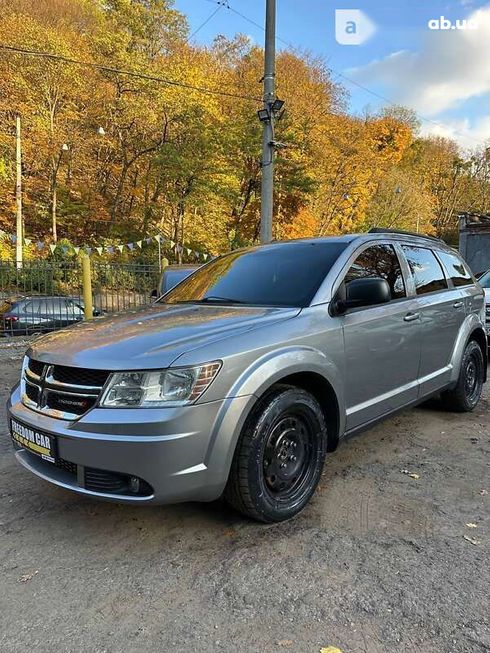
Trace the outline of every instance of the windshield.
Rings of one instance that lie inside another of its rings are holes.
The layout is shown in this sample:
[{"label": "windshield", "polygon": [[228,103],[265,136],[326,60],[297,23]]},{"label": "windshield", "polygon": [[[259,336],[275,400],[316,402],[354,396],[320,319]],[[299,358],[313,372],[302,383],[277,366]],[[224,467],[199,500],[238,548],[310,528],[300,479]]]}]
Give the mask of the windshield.
[{"label": "windshield", "polygon": [[478,280],[480,284],[483,288],[490,288],[490,270],[486,272],[478,279]]},{"label": "windshield", "polygon": [[265,247],[236,251],[218,258],[198,270],[191,276],[165,295],[160,301],[167,303],[194,302],[304,307],[310,303],[323,280],[340,254],[346,248],[346,243],[337,241],[306,241],[302,242],[281,243]]}]

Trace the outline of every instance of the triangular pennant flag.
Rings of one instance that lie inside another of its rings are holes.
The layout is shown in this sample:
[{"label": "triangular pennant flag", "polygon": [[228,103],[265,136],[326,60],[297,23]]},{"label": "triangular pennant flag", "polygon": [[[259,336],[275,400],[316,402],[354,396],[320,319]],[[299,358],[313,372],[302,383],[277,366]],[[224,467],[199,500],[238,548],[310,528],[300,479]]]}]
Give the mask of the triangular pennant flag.
[{"label": "triangular pennant flag", "polygon": [[154,235],[154,239],[157,241],[155,242],[161,242],[161,237],[160,235],[156,235],[155,237]]},{"label": "triangular pennant flag", "polygon": [[145,243],[148,244],[150,244],[152,242],[152,238],[150,237],[149,237],[145,239]]},{"label": "triangular pennant flag", "polygon": [[90,256],[91,252],[92,252],[92,248],[90,247],[85,247],[85,250],[86,254]]},{"label": "triangular pennant flag", "polygon": [[103,247],[97,247],[95,248],[99,255],[102,255],[103,251]]},{"label": "triangular pennant flag", "polygon": [[130,250],[133,250],[134,248],[134,243],[128,243],[127,246]]},{"label": "triangular pennant flag", "polygon": [[189,248],[186,248],[187,255],[190,256],[192,252],[193,251]]},{"label": "triangular pennant flag", "polygon": [[121,253],[123,252],[124,248],[124,246],[122,245],[118,245],[117,248]]},{"label": "triangular pennant flag", "polygon": [[206,260],[210,257],[209,256],[207,253],[203,253],[203,257],[204,261],[208,261]]},{"label": "triangular pennant flag", "polygon": [[32,242],[32,240],[27,238],[25,238],[24,241],[25,245],[29,246]]},{"label": "triangular pennant flag", "polygon": [[174,241],[170,240],[169,243],[170,247],[173,248],[175,248],[173,247],[177,244]]},{"label": "triangular pennant flag", "polygon": [[112,246],[107,246],[106,249],[107,252],[111,254],[114,253],[114,247]]},{"label": "triangular pennant flag", "polygon": [[12,243],[16,243],[17,239],[16,235],[11,235],[10,238]]},{"label": "triangular pennant flag", "polygon": [[36,243],[36,247],[39,251],[40,250],[44,249],[45,246],[43,242],[39,241]]},{"label": "triangular pennant flag", "polygon": [[80,247],[76,246],[74,246],[74,250],[76,255],[78,255],[80,250]]},{"label": "triangular pennant flag", "polygon": [[51,253],[55,253],[54,252],[56,249],[57,245],[55,244],[50,244],[49,246]]},{"label": "triangular pennant flag", "polygon": [[138,242],[136,243],[139,248],[140,248],[141,250],[143,241],[142,240],[138,240],[140,241],[136,241]]}]

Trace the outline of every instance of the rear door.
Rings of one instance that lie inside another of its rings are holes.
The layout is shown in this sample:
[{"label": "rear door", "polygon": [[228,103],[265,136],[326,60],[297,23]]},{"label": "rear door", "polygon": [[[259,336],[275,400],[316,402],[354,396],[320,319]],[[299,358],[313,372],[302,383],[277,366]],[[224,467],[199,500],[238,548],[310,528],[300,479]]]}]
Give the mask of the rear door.
[{"label": "rear door", "polygon": [[341,294],[352,280],[365,277],[381,277],[387,280],[391,290],[392,300],[387,304],[352,309],[338,319],[342,321],[345,349],[345,392],[347,408],[347,431],[368,423],[415,400],[418,395],[417,379],[421,344],[420,321],[416,316],[416,299],[409,296],[399,259],[394,246],[389,243],[371,243],[356,253],[345,275],[339,290]]},{"label": "rear door", "polygon": [[452,354],[458,333],[465,318],[466,310],[464,291],[454,286],[446,274],[440,261],[433,250],[427,246],[409,245],[403,244],[401,248],[411,273],[417,299],[416,311],[420,318],[422,337],[419,376],[419,395],[424,396],[443,388],[450,381]]}]

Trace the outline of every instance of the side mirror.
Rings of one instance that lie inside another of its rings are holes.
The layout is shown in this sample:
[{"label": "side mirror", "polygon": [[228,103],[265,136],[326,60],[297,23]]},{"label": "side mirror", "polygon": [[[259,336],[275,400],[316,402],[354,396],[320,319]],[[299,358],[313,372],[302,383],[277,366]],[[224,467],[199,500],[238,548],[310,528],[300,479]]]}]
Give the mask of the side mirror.
[{"label": "side mirror", "polygon": [[341,314],[352,308],[357,308],[367,306],[372,306],[390,302],[391,300],[391,292],[389,284],[385,279],[375,277],[371,278],[366,278],[356,279],[348,283],[346,287],[346,300],[337,300],[336,305],[336,313]]}]

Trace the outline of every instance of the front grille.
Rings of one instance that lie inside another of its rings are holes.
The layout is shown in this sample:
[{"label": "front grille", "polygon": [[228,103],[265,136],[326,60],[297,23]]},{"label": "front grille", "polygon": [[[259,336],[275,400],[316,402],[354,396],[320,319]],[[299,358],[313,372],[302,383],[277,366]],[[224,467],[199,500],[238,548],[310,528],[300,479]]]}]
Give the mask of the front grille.
[{"label": "front grille", "polygon": [[26,383],[26,394],[29,399],[33,402],[37,404],[39,400],[39,387],[30,383]]},{"label": "front grille", "polygon": [[109,375],[109,371],[87,369],[61,366],[55,365],[52,373],[53,379],[62,383],[94,387],[102,387],[105,383]]},{"label": "front grille", "polygon": [[38,376],[42,376],[44,370],[45,364],[41,362],[37,361],[33,359],[31,359],[30,358],[28,367],[34,374]]},{"label": "front grille", "polygon": [[76,476],[77,474],[77,466],[76,464],[66,460],[62,458],[58,458],[56,461],[55,465],[59,468],[72,474]]},{"label": "front grille", "polygon": [[75,394],[60,394],[55,392],[49,391],[46,398],[46,405],[50,408],[54,410],[69,412],[79,415],[81,415],[91,408],[96,404],[97,397],[79,397]]},{"label": "front grille", "polygon": [[104,370],[96,370],[56,365],[29,359],[22,381],[23,385],[22,395],[25,404],[32,409],[63,419],[75,419],[85,413],[96,404],[102,389],[110,373]]}]

